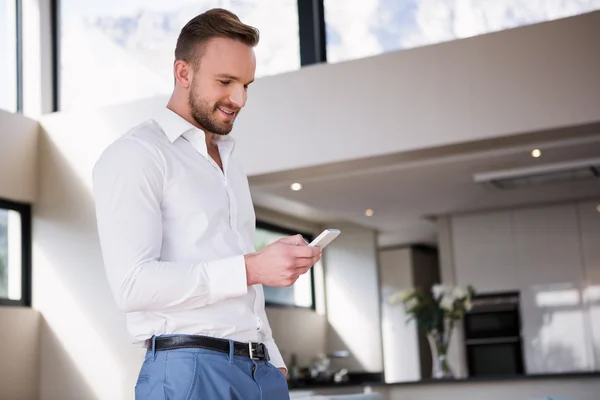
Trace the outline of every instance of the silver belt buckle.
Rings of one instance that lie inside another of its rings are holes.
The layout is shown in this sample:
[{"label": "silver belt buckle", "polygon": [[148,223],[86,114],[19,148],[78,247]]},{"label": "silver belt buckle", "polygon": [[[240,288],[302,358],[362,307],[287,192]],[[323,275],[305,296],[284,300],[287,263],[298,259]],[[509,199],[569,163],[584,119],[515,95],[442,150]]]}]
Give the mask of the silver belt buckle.
[{"label": "silver belt buckle", "polygon": [[[252,347],[252,342],[250,342],[248,343],[249,347],[249,353],[250,359],[255,360],[254,355],[254,353]],[[257,357],[256,359],[258,359]]]}]

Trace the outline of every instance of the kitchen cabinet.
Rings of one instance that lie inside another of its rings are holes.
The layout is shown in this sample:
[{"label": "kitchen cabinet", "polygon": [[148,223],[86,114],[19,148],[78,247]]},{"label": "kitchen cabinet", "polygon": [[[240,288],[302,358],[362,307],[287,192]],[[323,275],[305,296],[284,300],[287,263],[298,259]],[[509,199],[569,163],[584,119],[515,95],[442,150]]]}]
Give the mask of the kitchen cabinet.
[{"label": "kitchen cabinet", "polygon": [[453,252],[456,279],[459,285],[471,284],[481,293],[515,291],[520,292],[523,348],[526,373],[576,372],[600,369],[600,213],[597,209],[600,201],[585,202],[533,207],[457,216],[452,218],[452,230]]},{"label": "kitchen cabinet", "polygon": [[600,205],[600,200],[596,201],[580,202],[578,205],[578,211],[581,230],[581,237],[585,276],[583,291],[583,297],[588,313],[588,318],[587,322],[590,326],[591,338],[591,349],[594,355],[594,365],[596,370],[600,370],[600,211],[598,208]]},{"label": "kitchen cabinet", "polygon": [[513,211],[513,224],[516,268],[518,281],[521,287],[525,288],[534,285],[546,284],[582,282],[583,278],[583,269],[577,209],[576,204],[564,204],[562,205],[520,209]]},{"label": "kitchen cabinet", "polygon": [[527,374],[546,373],[556,373],[585,372],[593,370],[593,355],[590,351],[590,332],[585,308],[581,300],[579,284],[547,284],[535,285],[521,290],[521,304],[522,338],[525,369]]},{"label": "kitchen cabinet", "polygon": [[478,292],[499,292],[517,290],[518,286],[514,255],[511,219],[511,211],[501,211],[488,213],[457,216],[452,219],[452,237],[454,249],[454,261],[457,284],[461,286],[473,285]]},{"label": "kitchen cabinet", "polygon": [[513,226],[517,275],[521,288],[521,307],[525,364],[527,373],[549,373],[587,371],[591,369],[592,365],[589,349],[590,338],[586,323],[586,312],[581,296],[584,273],[577,205],[573,203],[541,207],[520,209],[513,212]]}]

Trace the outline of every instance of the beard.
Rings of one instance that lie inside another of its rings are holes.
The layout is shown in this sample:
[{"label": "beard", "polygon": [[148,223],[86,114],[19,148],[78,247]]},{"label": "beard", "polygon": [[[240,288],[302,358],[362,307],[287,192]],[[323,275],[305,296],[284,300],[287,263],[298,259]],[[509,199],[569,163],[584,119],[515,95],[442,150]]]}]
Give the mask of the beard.
[{"label": "beard", "polygon": [[220,113],[219,108],[231,110],[237,110],[235,118],[240,111],[234,106],[228,103],[217,103],[211,106],[209,102],[196,95],[195,91],[191,90],[189,94],[189,98],[188,100],[192,116],[199,125],[211,133],[224,136],[229,134],[233,127],[234,119],[227,121],[219,121],[215,115],[216,113]]}]

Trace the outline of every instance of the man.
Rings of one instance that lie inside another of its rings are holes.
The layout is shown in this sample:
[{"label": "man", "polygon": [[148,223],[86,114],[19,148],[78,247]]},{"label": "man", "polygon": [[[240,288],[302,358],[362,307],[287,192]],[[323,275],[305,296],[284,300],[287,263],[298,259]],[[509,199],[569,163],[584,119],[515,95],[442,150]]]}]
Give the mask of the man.
[{"label": "man", "polygon": [[150,120],[134,128],[107,148],[94,167],[93,181],[98,229],[106,272],[119,307],[127,314],[128,328],[136,343],[148,347],[135,389],[137,399],[288,399],[285,364],[273,338],[265,312],[262,284],[273,286],[290,286],[321,257],[320,249],[308,246],[300,235],[284,238],[255,253],[253,243],[255,218],[246,176],[233,157],[234,141],[229,135],[237,116],[246,103],[248,86],[253,82],[256,63],[253,49],[259,41],[258,31],[240,21],[233,13],[220,9],[213,9],[195,17],[182,29],[176,45],[174,70],[175,87],[167,107]]}]

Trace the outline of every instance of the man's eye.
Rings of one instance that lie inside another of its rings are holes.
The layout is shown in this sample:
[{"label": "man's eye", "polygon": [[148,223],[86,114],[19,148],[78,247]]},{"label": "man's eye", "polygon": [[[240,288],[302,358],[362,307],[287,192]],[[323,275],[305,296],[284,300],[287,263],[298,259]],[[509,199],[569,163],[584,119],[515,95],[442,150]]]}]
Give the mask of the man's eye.
[{"label": "man's eye", "polygon": [[223,85],[227,85],[231,83],[231,81],[227,80],[220,80],[219,82]]}]

